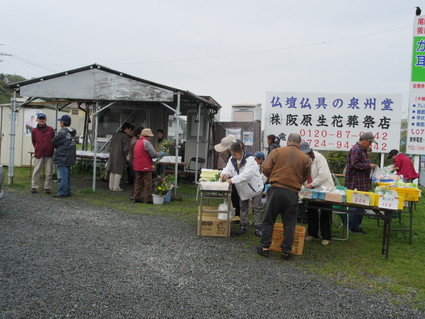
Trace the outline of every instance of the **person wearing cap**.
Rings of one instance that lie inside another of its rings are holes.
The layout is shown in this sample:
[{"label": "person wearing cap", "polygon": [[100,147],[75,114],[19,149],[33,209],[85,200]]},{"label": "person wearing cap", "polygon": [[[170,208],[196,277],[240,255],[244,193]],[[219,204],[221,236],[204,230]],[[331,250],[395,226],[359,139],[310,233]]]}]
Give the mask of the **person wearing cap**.
[{"label": "person wearing cap", "polygon": [[252,201],[254,210],[255,228],[255,236],[261,236],[261,226],[262,222],[261,217],[261,207],[262,191],[264,187],[258,166],[252,154],[246,151],[242,142],[238,141],[233,143],[230,148],[231,156],[220,177],[222,179],[226,179],[229,184],[235,185],[240,198],[240,234],[247,232],[247,217],[250,198]]},{"label": "person wearing cap", "polygon": [[[326,158],[318,152],[312,150],[307,142],[302,142],[299,149],[309,156],[311,161],[311,178],[305,182],[304,187],[310,189],[314,189],[330,191],[334,191],[335,187],[329,167]],[[331,238],[332,212],[332,205],[322,204],[316,204],[324,209],[320,209],[320,230],[322,239],[321,244],[325,246],[329,245]],[[319,237],[319,209],[315,208],[308,208],[307,215],[308,213],[308,236],[304,239],[307,241],[317,240]]]},{"label": "person wearing cap", "polygon": [[387,157],[387,159],[393,159],[394,161],[394,171],[397,171],[397,175],[403,176],[404,179],[409,183],[410,183],[415,179],[419,177],[419,175],[415,170],[413,164],[411,160],[408,156],[401,152],[395,149],[391,150]]},{"label": "person wearing cap", "polygon": [[52,138],[55,136],[54,129],[46,124],[46,115],[43,113],[37,113],[37,126],[31,130],[31,137],[34,148],[34,156],[35,160],[31,183],[31,192],[35,194],[38,190],[40,181],[40,174],[43,169],[45,174],[44,191],[47,195],[51,193],[52,179],[53,158],[54,148],[52,142]]},{"label": "person wearing cap", "polygon": [[71,168],[76,162],[76,141],[75,143],[76,130],[70,127],[71,123],[71,117],[67,115],[64,115],[57,120],[60,122],[61,130],[52,138],[52,143],[55,148],[53,159],[53,163],[57,166],[58,172],[60,176],[60,180],[58,184],[58,193],[53,196],[58,198],[71,196]]},{"label": "person wearing cap", "polygon": [[264,175],[268,176],[271,186],[268,191],[266,214],[263,222],[262,229],[261,246],[257,248],[257,253],[264,257],[270,257],[270,252],[269,248],[271,244],[274,225],[279,214],[281,215],[285,235],[281,245],[282,251],[282,259],[287,260],[290,258],[295,234],[295,230],[298,208],[298,193],[301,189],[303,183],[310,177],[311,169],[311,162],[307,155],[300,150],[301,136],[295,133],[291,133],[288,137],[286,147],[280,147],[271,151],[262,167]]},{"label": "person wearing cap", "polygon": [[[237,141],[236,137],[233,135],[229,135],[221,139],[220,143],[215,145],[214,148],[217,153],[217,167],[220,171],[225,168],[231,155],[230,152],[230,148],[233,143]],[[235,216],[240,216],[240,199],[236,188],[234,184],[232,184],[232,190],[231,197],[232,205],[235,210]]]},{"label": "person wearing cap", "polygon": [[259,170],[264,184],[267,182],[268,178],[263,174],[261,165],[262,165],[265,159],[265,154],[261,151],[257,151],[254,155],[255,160],[258,165]]},{"label": "person wearing cap", "polygon": [[[372,164],[368,156],[368,149],[372,143],[376,143],[373,133],[369,132],[365,132],[360,136],[359,140],[350,150],[348,155],[345,176],[344,186],[351,190],[366,191],[370,191],[372,186],[371,175],[371,171],[375,169],[378,165]],[[360,234],[365,234],[365,231],[360,226],[362,222],[364,213],[364,209],[357,207],[352,207],[351,209],[354,213],[350,214],[349,223],[349,228],[352,232]]]},{"label": "person wearing cap", "polygon": [[130,123],[124,122],[121,127],[121,129],[113,134],[110,145],[109,152],[109,157],[106,170],[110,172],[109,179],[109,189],[112,191],[124,191],[120,186],[121,178],[127,163],[129,151],[129,139],[132,135],[132,126]]},{"label": "person wearing cap", "polygon": [[166,153],[156,152],[151,142],[150,143],[150,138],[154,136],[150,128],[146,128],[141,131],[140,139],[136,143],[134,149],[134,157],[133,161],[134,169],[136,176],[134,191],[133,196],[133,202],[138,203],[143,202],[140,200],[142,188],[144,188],[144,203],[148,204],[152,204],[152,179],[153,159],[165,154]]},{"label": "person wearing cap", "polygon": [[228,160],[231,156],[229,150],[232,143],[236,142],[236,137],[233,135],[229,135],[221,139],[220,143],[215,145],[214,148],[217,153],[218,153],[217,168],[219,169],[223,169],[227,164]]}]

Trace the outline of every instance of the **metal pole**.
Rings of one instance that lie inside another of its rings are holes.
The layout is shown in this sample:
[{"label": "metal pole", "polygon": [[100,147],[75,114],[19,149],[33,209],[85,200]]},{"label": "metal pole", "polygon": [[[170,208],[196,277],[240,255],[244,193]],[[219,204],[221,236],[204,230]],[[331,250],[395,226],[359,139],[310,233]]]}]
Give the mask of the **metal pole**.
[{"label": "metal pole", "polygon": [[175,162],[175,191],[174,189],[175,194],[177,193],[178,181],[178,166],[179,142],[179,127],[180,107],[180,96],[181,92],[177,92],[177,105],[175,114],[176,118],[176,129],[175,133],[176,139],[176,144],[175,151],[176,149]]},{"label": "metal pole", "polygon": [[195,171],[195,178],[194,182],[196,183],[198,180],[198,166],[199,150],[200,132],[201,113],[201,103],[199,103],[198,112],[196,119],[197,119],[197,135],[196,148],[196,152]]},{"label": "metal pole", "polygon": [[96,189],[96,175],[97,161],[97,157],[98,137],[98,111],[97,113],[98,107],[98,102],[95,103],[97,104],[93,104],[94,110],[94,126],[95,124],[94,131],[94,152],[93,167],[93,171],[92,190],[95,191]]},{"label": "metal pole", "polygon": [[15,145],[16,115],[16,91],[13,92],[13,96],[11,99],[11,104],[10,125],[10,140],[9,153],[10,151],[9,159],[8,180],[8,185],[13,184],[14,170],[14,157]]}]

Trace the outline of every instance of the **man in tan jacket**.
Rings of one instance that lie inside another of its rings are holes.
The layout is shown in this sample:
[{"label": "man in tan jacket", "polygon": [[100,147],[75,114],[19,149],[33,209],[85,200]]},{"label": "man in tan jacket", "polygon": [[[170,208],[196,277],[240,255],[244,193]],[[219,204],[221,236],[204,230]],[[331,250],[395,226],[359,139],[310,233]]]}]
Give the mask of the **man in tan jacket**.
[{"label": "man in tan jacket", "polygon": [[272,186],[268,189],[266,215],[264,219],[262,228],[261,247],[257,247],[257,253],[262,256],[269,257],[270,253],[269,248],[277,215],[281,214],[282,221],[284,225],[284,239],[282,243],[282,257],[286,260],[290,258],[294,237],[297,213],[298,195],[303,183],[310,177],[311,171],[311,162],[308,156],[299,149],[301,138],[300,134],[291,133],[288,138],[286,147],[277,148],[271,151],[266,160],[262,166],[263,174],[269,177],[269,181]]}]

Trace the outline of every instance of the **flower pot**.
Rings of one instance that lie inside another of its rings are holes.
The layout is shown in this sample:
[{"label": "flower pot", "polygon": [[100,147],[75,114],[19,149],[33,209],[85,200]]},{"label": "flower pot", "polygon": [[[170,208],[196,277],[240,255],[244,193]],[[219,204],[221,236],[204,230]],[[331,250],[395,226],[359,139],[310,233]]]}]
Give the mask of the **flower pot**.
[{"label": "flower pot", "polygon": [[161,195],[156,195],[154,194],[152,195],[153,199],[153,204],[164,204],[164,202],[165,196]]},{"label": "flower pot", "polygon": [[164,203],[167,203],[171,201],[171,194],[172,196],[171,191],[170,189],[165,196],[164,201]]}]

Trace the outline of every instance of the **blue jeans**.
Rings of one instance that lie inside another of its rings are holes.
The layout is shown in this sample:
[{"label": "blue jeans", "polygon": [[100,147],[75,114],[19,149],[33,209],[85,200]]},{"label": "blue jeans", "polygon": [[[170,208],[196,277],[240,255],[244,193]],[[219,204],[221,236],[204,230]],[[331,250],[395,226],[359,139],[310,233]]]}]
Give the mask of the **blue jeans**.
[{"label": "blue jeans", "polygon": [[60,175],[60,179],[58,183],[58,193],[65,196],[71,195],[71,178],[70,173],[71,167],[69,166],[57,166],[58,171]]},{"label": "blue jeans", "polygon": [[357,207],[351,207],[350,209],[351,211],[355,211],[361,213],[362,213],[362,215],[356,214],[350,214],[349,219],[349,229],[352,230],[359,230],[361,224],[363,219],[364,212],[365,212],[363,208]]}]

